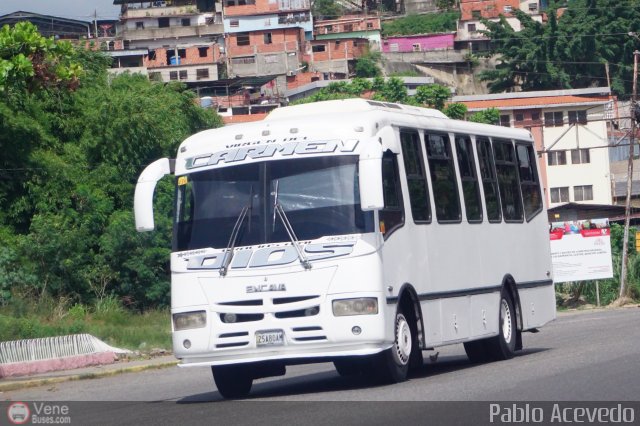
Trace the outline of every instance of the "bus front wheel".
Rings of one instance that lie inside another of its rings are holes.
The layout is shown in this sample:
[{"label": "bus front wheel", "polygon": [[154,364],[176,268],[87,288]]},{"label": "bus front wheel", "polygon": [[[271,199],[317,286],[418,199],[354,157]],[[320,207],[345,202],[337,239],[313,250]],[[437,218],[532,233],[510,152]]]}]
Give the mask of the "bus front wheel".
[{"label": "bus front wheel", "polygon": [[223,397],[227,399],[233,399],[246,397],[249,393],[251,389],[253,381],[253,377],[248,373],[246,368],[243,369],[242,365],[230,365],[228,366],[212,366],[212,372],[215,384],[218,390]]},{"label": "bus front wheel", "polygon": [[376,370],[377,376],[384,382],[397,383],[406,380],[408,372],[414,340],[413,331],[404,314],[400,311],[396,314],[395,323],[395,340],[393,346],[378,355]]}]

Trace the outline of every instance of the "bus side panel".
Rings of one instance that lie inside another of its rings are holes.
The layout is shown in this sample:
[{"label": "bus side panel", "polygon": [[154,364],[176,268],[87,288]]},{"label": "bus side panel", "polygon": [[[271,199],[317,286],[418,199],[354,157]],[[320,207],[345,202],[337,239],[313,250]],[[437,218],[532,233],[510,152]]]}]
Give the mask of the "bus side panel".
[{"label": "bus side panel", "polygon": [[523,318],[523,326],[524,330],[540,327],[556,318],[555,299],[555,290],[553,285],[526,289],[519,289],[519,293]]}]

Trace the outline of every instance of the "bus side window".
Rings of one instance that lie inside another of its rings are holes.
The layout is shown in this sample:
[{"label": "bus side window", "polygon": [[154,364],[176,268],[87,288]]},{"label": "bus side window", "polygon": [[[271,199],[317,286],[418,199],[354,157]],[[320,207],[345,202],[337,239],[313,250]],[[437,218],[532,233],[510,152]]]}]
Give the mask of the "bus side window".
[{"label": "bus side window", "polygon": [[482,223],[482,209],[478,181],[471,140],[468,135],[456,135],[455,138],[457,157],[462,186],[463,196],[466,211],[467,221],[471,223]]},{"label": "bus side window", "polygon": [[524,213],[527,221],[531,220],[534,216],[542,210],[542,200],[536,166],[535,162],[536,158],[532,145],[528,144],[522,144],[516,143],[516,151],[518,162],[520,183],[524,204]]},{"label": "bus side window", "polygon": [[396,155],[387,150],[383,155],[382,162],[383,194],[385,207],[379,211],[380,228],[383,233],[385,240],[395,230],[403,226],[404,222],[404,214],[397,159]]},{"label": "bus side window", "polygon": [[431,220],[431,213],[429,199],[429,195],[421,144],[418,132],[414,130],[400,130],[400,138],[403,155],[403,159],[409,194],[412,215],[415,223],[429,223]]},{"label": "bus side window", "polygon": [[491,143],[487,137],[478,137],[476,141],[480,170],[488,219],[492,223],[500,223],[502,219],[501,208],[498,190],[497,180],[495,170],[493,155],[491,148]]},{"label": "bus side window", "polygon": [[504,218],[506,222],[522,222],[523,218],[523,208],[519,182],[518,173],[513,144],[510,140],[504,140],[494,139],[493,144],[495,158],[495,162],[503,213]]},{"label": "bus side window", "polygon": [[425,133],[425,141],[430,170],[431,180],[433,189],[436,217],[439,222],[459,223],[461,220],[461,210],[456,177],[449,138],[447,134],[431,134]]}]

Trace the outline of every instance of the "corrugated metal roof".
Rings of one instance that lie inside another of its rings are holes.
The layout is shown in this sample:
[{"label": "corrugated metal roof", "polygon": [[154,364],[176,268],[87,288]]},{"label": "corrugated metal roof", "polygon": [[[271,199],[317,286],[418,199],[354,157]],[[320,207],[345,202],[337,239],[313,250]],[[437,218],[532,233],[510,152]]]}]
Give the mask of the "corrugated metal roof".
[{"label": "corrugated metal roof", "polygon": [[552,96],[504,99],[494,99],[470,101],[458,101],[454,99],[454,101],[465,104],[470,111],[475,110],[481,110],[489,108],[506,109],[516,109],[557,106],[596,105],[605,104],[611,100],[608,96],[577,96],[569,95],[567,96]]}]

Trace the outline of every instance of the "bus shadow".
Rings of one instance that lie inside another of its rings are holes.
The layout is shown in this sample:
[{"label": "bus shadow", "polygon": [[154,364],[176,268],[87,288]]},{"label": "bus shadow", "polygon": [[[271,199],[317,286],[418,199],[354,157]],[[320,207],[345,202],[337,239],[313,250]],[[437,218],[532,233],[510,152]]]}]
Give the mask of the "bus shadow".
[{"label": "bus shadow", "polygon": [[[368,377],[362,376],[356,376],[340,377],[334,369],[320,372],[292,377],[285,376],[281,379],[255,383],[250,394],[245,400],[329,392],[335,392],[374,388],[394,385],[382,384]],[[458,372],[470,368],[492,365],[496,363],[478,364],[471,363],[465,355],[447,355],[438,358],[437,362],[431,362],[426,355],[423,366],[411,372],[408,381],[426,379],[444,374]],[[178,400],[177,404],[190,404],[220,402],[225,400],[217,390],[188,396]],[[518,352],[514,359],[525,357],[550,350],[549,348],[529,348]]]}]

